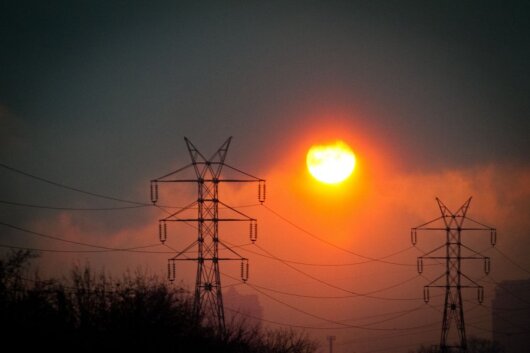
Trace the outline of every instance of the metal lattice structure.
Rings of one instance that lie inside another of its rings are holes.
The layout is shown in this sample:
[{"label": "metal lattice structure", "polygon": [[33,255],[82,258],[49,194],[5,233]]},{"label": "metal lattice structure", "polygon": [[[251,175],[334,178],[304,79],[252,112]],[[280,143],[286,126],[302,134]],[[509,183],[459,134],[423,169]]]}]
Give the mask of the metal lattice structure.
[{"label": "metal lattice structure", "polygon": [[[471,201],[471,197],[455,212],[451,211],[436,197],[441,216],[431,221],[411,229],[411,244],[416,245],[418,231],[444,231],[446,240],[444,244],[417,258],[418,273],[423,273],[423,260],[445,261],[445,273],[436,278],[424,287],[424,300],[427,304],[430,299],[429,288],[445,288],[445,295],[440,342],[439,351],[443,353],[454,352],[467,352],[467,343],[462,295],[461,288],[477,288],[477,300],[482,303],[484,296],[484,288],[462,272],[462,260],[484,260],[484,271],[487,275],[490,270],[490,259],[462,243],[462,231],[489,231],[491,245],[494,246],[496,241],[496,229],[471,219],[466,215]],[[449,335],[452,328],[456,328],[457,342],[450,343]]]},{"label": "metal lattice structure", "polygon": [[[253,243],[257,238],[257,220],[248,216],[219,200],[219,187],[221,183],[258,182],[258,198],[261,204],[265,201],[265,180],[253,176],[229,165],[225,161],[232,137],[229,137],[210,158],[206,158],[191,142],[188,138],[184,137],[192,163],[151,181],[151,198],[154,205],[158,200],[158,187],[160,183],[197,183],[197,200],[162,219],[159,220],[159,238],[162,243],[166,242],[169,222],[196,222],[197,228],[197,239],[174,256],[168,260],[168,279],[174,282],[176,275],[176,261],[197,261],[197,267],[193,310],[197,320],[203,320],[206,324],[221,333],[225,332],[225,319],[222,293],[220,269],[220,261],[241,261],[241,277],[243,281],[247,281],[249,266],[248,259],[240,255],[221,240],[219,236],[219,222],[249,222],[250,238]],[[239,175],[245,177],[224,179],[220,177],[223,168],[227,168]],[[194,178],[177,178],[192,167],[194,174]],[[193,248],[197,248],[197,256],[192,258],[186,256]],[[225,249],[232,256],[220,257],[219,249]],[[230,211],[230,216],[219,215],[220,204],[225,212]],[[196,217],[188,217],[189,210],[197,209]]]}]

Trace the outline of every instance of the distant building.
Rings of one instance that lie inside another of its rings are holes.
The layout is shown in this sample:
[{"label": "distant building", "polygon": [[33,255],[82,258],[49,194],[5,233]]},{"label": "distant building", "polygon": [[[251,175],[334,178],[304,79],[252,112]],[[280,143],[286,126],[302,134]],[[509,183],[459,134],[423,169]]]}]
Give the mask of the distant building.
[{"label": "distant building", "polygon": [[504,281],[498,284],[495,290],[495,295],[492,302],[492,318],[493,340],[499,342],[504,348],[506,353],[513,353],[528,352],[530,343],[530,279],[520,280]]},{"label": "distant building", "polygon": [[241,294],[231,287],[224,291],[223,292],[223,302],[225,310],[226,321],[228,325],[234,319],[238,321],[244,320],[248,325],[252,326],[261,325],[261,320],[263,317],[263,308],[260,303],[257,295],[249,294]]}]

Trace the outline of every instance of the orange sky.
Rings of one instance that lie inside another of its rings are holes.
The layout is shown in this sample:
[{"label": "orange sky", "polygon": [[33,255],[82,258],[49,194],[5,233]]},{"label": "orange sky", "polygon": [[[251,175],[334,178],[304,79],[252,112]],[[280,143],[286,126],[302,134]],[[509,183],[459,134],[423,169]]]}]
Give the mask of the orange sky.
[{"label": "orange sky", "polygon": [[[282,152],[262,177],[267,180],[267,198],[264,207],[257,203],[257,184],[220,184],[220,199],[229,205],[242,206],[239,210],[258,219],[258,240],[255,246],[249,244],[247,223],[220,224],[220,239],[250,260],[250,279],[247,286],[239,282],[239,262],[222,263],[223,285],[232,285],[239,294],[257,295],[264,310],[264,319],[291,325],[333,329],[307,330],[317,340],[330,333],[337,335],[339,342],[357,341],[343,345],[344,352],[350,347],[376,347],[378,339],[374,334],[391,334],[395,331],[375,331],[341,327],[336,322],[385,329],[434,325],[427,333],[423,332],[414,338],[419,342],[435,341],[439,331],[440,293],[431,293],[433,306],[424,305],[421,299],[423,286],[440,274],[441,268],[425,271],[424,277],[417,276],[416,256],[443,243],[443,237],[438,234],[421,234],[416,248],[411,248],[409,232],[412,227],[437,217],[439,213],[435,200],[438,195],[451,209],[457,209],[469,196],[473,196],[469,215],[499,229],[499,246],[505,251],[517,255],[516,242],[528,243],[526,236],[530,227],[527,201],[530,197],[530,171],[513,165],[475,165],[468,168],[439,170],[428,173],[409,172],[401,166],[399,152],[385,150],[385,141],[379,141],[345,123],[325,128],[306,127],[290,144],[282,147]],[[40,270],[43,274],[62,274],[73,263],[89,263],[96,268],[103,268],[110,273],[119,274],[128,269],[139,269],[165,277],[167,260],[174,252],[192,243],[196,238],[196,228],[192,225],[172,223],[169,229],[167,245],[149,248],[162,253],[140,254],[123,253],[43,255]],[[62,235],[70,240],[93,243],[99,242],[111,247],[124,247],[158,243],[158,220],[168,215],[158,208],[134,210],[143,213],[144,221],[138,226],[125,227],[118,231],[87,231],[92,216],[62,212],[55,218],[36,221],[31,227],[48,233]],[[314,144],[326,143],[339,139],[350,145],[357,158],[356,167],[351,177],[342,183],[331,185],[320,183],[309,174],[305,162],[306,151]],[[160,189],[160,205],[185,205],[195,199],[195,184],[164,184]],[[493,277],[497,280],[519,278],[523,276],[492,251],[487,250],[492,259]],[[195,262],[180,262],[177,269],[177,281],[190,290],[194,287]],[[488,309],[474,305],[475,293],[465,293],[473,312],[469,318],[481,321],[483,329],[489,329]],[[488,249],[488,233],[483,236],[469,235],[469,244],[478,250]],[[386,259],[392,263],[368,261],[363,257],[378,258],[400,251],[404,252]],[[488,304],[491,299],[491,284],[484,282]],[[40,240],[34,243],[43,248],[51,248],[48,241]],[[467,272],[480,277],[480,271],[466,265]],[[388,337],[395,344],[408,341],[403,338]],[[487,332],[470,329],[472,333],[487,337]],[[252,173],[228,158],[227,163]],[[304,298],[299,295],[320,296],[325,298]],[[407,315],[399,315],[404,310],[415,310]],[[306,311],[321,318],[305,315],[299,311]],[[194,209],[185,214],[192,217],[197,213]],[[137,186],[148,191],[148,183]],[[370,294],[377,298],[366,298],[361,294]],[[273,257],[290,261],[286,264]],[[221,254],[230,254],[222,249]]]}]

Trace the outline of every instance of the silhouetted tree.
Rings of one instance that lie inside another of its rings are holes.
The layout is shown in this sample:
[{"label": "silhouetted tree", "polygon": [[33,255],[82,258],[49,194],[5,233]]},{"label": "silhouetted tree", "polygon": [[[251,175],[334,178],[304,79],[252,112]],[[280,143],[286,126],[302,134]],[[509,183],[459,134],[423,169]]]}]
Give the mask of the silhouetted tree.
[{"label": "silhouetted tree", "polygon": [[20,251],[11,253],[6,259],[0,261],[0,328],[5,345],[13,345],[22,351],[41,350],[88,352],[126,351],[173,352],[197,353],[201,352],[236,353],[314,353],[317,345],[302,334],[287,330],[263,331],[257,326],[247,325],[244,319],[238,318],[230,323],[226,332],[220,335],[212,328],[201,326],[193,316],[190,296],[180,288],[174,288],[155,277],[138,272],[133,274],[126,272],[119,280],[114,280],[103,271],[96,273],[88,266],[74,266],[67,280],[42,280],[36,276],[33,280],[23,277],[30,260],[36,256],[31,252]]},{"label": "silhouetted tree", "polygon": [[27,269],[29,265],[29,261],[37,256],[37,254],[28,250],[20,250],[18,251],[13,251],[9,253],[6,259],[0,259],[0,299],[4,305],[5,303],[15,301],[19,298],[23,297],[26,287],[23,278],[23,271]]},{"label": "silhouetted tree", "polygon": [[[504,350],[501,345],[497,342],[485,339],[471,336],[467,341],[467,353],[504,353]],[[438,352],[431,347],[427,347],[422,344],[419,348],[414,351],[409,349],[409,353],[434,353]]]},{"label": "silhouetted tree", "polygon": [[280,330],[268,330],[264,336],[262,345],[264,348],[263,352],[272,353],[288,353],[292,352],[303,353],[310,353],[315,351],[318,347],[317,342],[312,341],[304,334],[298,332],[291,329],[287,330],[282,329]]}]

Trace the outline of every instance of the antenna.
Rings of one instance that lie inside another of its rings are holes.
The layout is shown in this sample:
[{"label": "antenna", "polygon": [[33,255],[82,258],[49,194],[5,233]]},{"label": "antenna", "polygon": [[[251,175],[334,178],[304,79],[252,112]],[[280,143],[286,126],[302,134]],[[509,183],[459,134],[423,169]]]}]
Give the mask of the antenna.
[{"label": "antenna", "polygon": [[327,339],[329,343],[329,353],[333,353],[333,342],[336,338],[336,336],[330,335],[331,336],[327,336]]},{"label": "antenna", "polygon": [[[162,243],[166,242],[168,230],[168,222],[197,222],[197,240],[192,243],[168,260],[168,279],[173,282],[176,277],[176,261],[197,261],[197,267],[193,309],[195,318],[199,322],[204,321],[209,326],[217,330],[220,335],[225,333],[225,320],[222,293],[220,270],[220,261],[240,261],[241,271],[241,277],[244,282],[248,279],[249,269],[248,259],[243,257],[220,240],[219,235],[219,222],[248,222],[250,231],[250,241],[255,242],[257,238],[257,220],[248,216],[219,200],[219,185],[224,182],[258,182],[258,201],[262,204],[265,200],[265,181],[224,163],[232,137],[228,138],[210,158],[206,158],[193,144],[189,139],[185,137],[191,163],[161,177],[151,180],[151,200],[155,205],[158,200],[158,183],[197,183],[197,200],[164,218],[159,220],[159,238]],[[220,177],[224,166],[244,177],[240,179],[224,179]],[[192,167],[196,178],[178,178],[179,174]],[[219,217],[219,204],[235,216],[229,217]],[[197,208],[197,217],[184,217],[185,211]],[[183,256],[193,248],[197,248],[197,258],[192,258]],[[232,257],[219,257],[219,247],[231,253]]]},{"label": "antenna", "polygon": [[[424,287],[424,300],[427,304],[430,299],[430,288],[445,288],[445,299],[442,322],[442,328],[439,351],[443,353],[456,352],[462,353],[467,351],[467,342],[464,317],[464,312],[461,288],[477,288],[477,302],[482,303],[484,296],[484,288],[462,272],[462,260],[484,260],[484,271],[487,276],[490,270],[490,258],[483,255],[462,243],[462,231],[489,231],[491,245],[495,246],[496,230],[467,217],[467,213],[471,201],[471,197],[455,212],[450,211],[440,199],[436,198],[441,216],[431,221],[411,229],[411,244],[416,245],[418,231],[444,231],[446,236],[446,243],[417,258],[418,274],[423,272],[424,260],[445,260],[445,273],[436,278]],[[448,341],[450,332],[452,327],[456,328],[458,336],[458,342],[452,344]],[[464,221],[471,222],[471,226],[464,227]],[[455,326],[450,326],[454,322]]]}]

